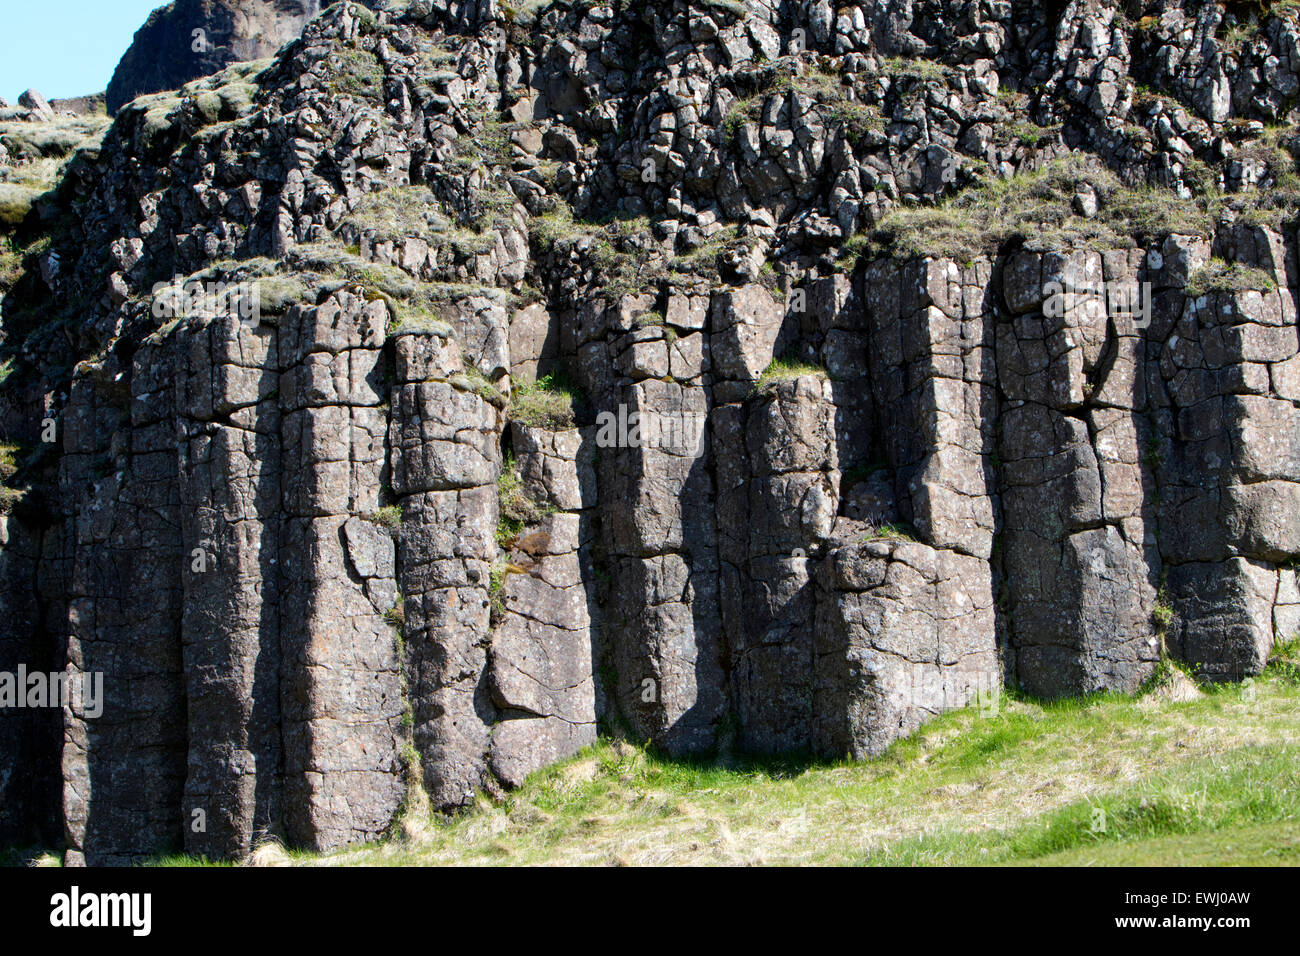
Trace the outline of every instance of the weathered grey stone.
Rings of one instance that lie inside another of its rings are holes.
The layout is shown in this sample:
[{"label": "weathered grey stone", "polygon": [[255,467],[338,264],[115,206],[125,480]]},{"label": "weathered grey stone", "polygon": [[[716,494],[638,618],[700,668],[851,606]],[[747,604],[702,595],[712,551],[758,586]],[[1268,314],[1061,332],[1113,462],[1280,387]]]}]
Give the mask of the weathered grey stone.
[{"label": "weathered grey stone", "polygon": [[1208,679],[1219,680],[1239,679],[1259,673],[1267,661],[1274,639],[1273,605],[1278,591],[1278,572],[1267,564],[1242,558],[1234,558],[1220,564],[1192,563],[1169,568],[1169,589],[1177,614],[1169,639],[1173,651]]},{"label": "weathered grey stone", "polygon": [[872,757],[934,715],[980,700],[982,706],[995,707],[1002,681],[997,651],[992,571],[983,560],[910,542],[880,541],[834,549],[819,569],[813,702],[816,713],[815,748],[826,756]]},{"label": "weathered grey stone", "polygon": [[[284,43],[299,36],[305,23],[323,9],[319,0],[222,0],[215,4],[202,4],[194,0],[179,0],[155,11],[135,35],[134,41],[118,65],[108,86],[108,109],[113,112],[138,95],[176,88],[196,77],[207,75],[230,63],[253,60],[271,55]],[[375,5],[369,0],[359,0],[366,6]]]},{"label": "weathered grey stone", "polygon": [[45,122],[55,120],[55,114],[50,105],[40,93],[33,89],[28,89],[19,96],[18,105],[30,111],[34,120]]},{"label": "weathered grey stone", "polygon": [[[105,712],[1,718],[0,841],[60,831],[67,863],[125,863],[175,849],[238,858],[267,836],[316,850],[377,838],[403,805],[454,810],[577,751],[608,721],[677,755],[740,750],[870,756],[948,707],[992,706],[1002,678],[1045,696],[1137,688],[1166,649],[1220,680],[1258,673],[1277,634],[1300,629],[1296,583],[1300,381],[1295,238],[1266,224],[1287,194],[1267,124],[1285,122],[1295,93],[1300,27],[1270,16],[1228,55],[1219,6],[1168,10],[1140,29],[1108,5],[892,3],[719,6],[547,6],[527,27],[498,4],[423,0],[380,12],[338,3],[303,25],[301,5],[212,8],[213,57],[190,57],[199,75],[255,52],[227,39],[296,37],[266,66],[245,66],[124,106],[101,145],[65,143],[35,99],[6,114],[1,160],[17,183],[77,154],[27,211],[24,186],[0,237],[42,253],[0,272],[1,323],[15,363],[0,387],[0,437],[25,449],[43,446],[37,425],[56,420],[57,445],[1,465],[0,670],[30,661],[106,676]],[[899,207],[954,196],[944,210],[996,228],[945,249],[946,228],[886,249]],[[191,41],[184,1],[152,19],[123,66],[132,74],[149,44],[164,78]],[[551,373],[548,388],[575,386],[573,427],[543,427],[509,393]],[[154,281],[254,282],[261,308],[245,315],[210,290],[182,307]],[[977,162],[1015,191],[1034,170],[1034,212],[967,201]],[[1114,207],[1136,183],[1169,193],[1127,225]],[[875,259],[856,265],[844,240],[869,231]],[[1196,207],[1205,189],[1225,195],[1215,224]]]}]

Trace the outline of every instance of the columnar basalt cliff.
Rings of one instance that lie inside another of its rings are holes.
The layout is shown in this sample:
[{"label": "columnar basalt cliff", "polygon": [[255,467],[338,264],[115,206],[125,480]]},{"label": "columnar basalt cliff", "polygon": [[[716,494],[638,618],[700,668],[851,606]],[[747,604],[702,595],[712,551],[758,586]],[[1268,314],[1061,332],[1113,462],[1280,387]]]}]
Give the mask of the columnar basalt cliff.
[{"label": "columnar basalt cliff", "polygon": [[0,841],[58,841],[69,863],[123,863],[170,851],[239,858],[268,836],[318,851],[384,836],[408,806],[455,810],[617,729],[680,755],[735,751],[872,757],[940,711],[985,702],[1004,685],[1047,697],[1138,689],[1167,655],[1222,681],[1259,673],[1277,637],[1300,630],[1300,340],[1297,335],[1295,104],[1300,85],[1300,16],[1289,5],[1069,2],[654,0],[634,5],[415,0],[375,12],[356,2],[329,6],[271,60],[239,65],[123,106],[102,138],[44,153],[4,135],[4,183],[58,160],[55,184],[6,215],[0,422],[7,445],[0,536],[0,669],[104,674],[102,709],[0,709]]}]

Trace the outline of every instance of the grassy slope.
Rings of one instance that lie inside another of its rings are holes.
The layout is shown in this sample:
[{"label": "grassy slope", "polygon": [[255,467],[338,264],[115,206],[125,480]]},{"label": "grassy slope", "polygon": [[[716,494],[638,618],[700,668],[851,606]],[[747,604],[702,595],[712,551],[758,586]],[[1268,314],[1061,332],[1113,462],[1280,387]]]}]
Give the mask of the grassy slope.
[{"label": "grassy slope", "polygon": [[[458,818],[428,824],[408,821],[406,839],[317,858],[294,854],[293,862],[323,864],[801,864],[1272,864],[1300,862],[1300,685],[1273,675],[1244,692],[1234,684],[1179,703],[1158,692],[1135,698],[1108,696],[1049,704],[1004,699],[998,715],[981,718],[974,710],[945,715],[877,760],[858,764],[791,763],[723,766],[666,761],[626,743],[606,742],[532,777],[522,789],[496,804],[485,801]],[[1099,809],[1105,812],[1105,832],[1093,832]]]},{"label": "grassy slope", "polygon": [[[876,760],[854,764],[790,761],[691,763],[667,760],[627,743],[604,740],[581,754],[539,773],[498,803],[485,799],[455,818],[407,816],[400,836],[389,842],[320,856],[264,848],[257,856],[264,865],[632,864],[1175,865],[1300,865],[1300,676],[1294,668],[1252,682],[1207,689],[1187,701],[1161,690],[1134,697],[1111,695],[1048,704],[1003,698],[997,715],[983,717],[974,709],[944,715]],[[168,856],[161,865],[195,865],[197,861]]]}]

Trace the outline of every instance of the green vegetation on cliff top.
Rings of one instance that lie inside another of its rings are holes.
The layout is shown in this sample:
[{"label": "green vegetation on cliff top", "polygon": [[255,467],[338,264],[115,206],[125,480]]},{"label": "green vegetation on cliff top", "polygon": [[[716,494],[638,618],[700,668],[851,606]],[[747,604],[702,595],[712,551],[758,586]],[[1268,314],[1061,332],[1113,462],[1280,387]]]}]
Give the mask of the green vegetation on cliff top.
[{"label": "green vegetation on cliff top", "polygon": [[[1267,171],[1267,188],[1226,195],[1221,189],[1217,174],[1201,161],[1189,160],[1184,174],[1196,194],[1187,199],[1171,189],[1154,186],[1128,186],[1090,155],[1076,151],[1036,169],[1006,177],[985,173],[971,187],[937,203],[896,208],[873,227],[846,241],[841,254],[846,261],[888,255],[904,258],[941,255],[963,262],[998,251],[1004,244],[1016,239],[1034,251],[1105,250],[1152,242],[1171,234],[1211,236],[1216,223],[1226,219],[1280,229],[1300,211],[1300,176],[1294,156],[1286,144],[1293,127],[1269,127],[1242,146],[1238,156],[1260,163]],[[1091,189],[1099,207],[1092,216],[1079,215],[1073,205],[1076,194]]]},{"label": "green vegetation on cliff top", "polygon": [[[875,229],[855,236],[845,243],[844,256],[853,258],[888,254],[904,258],[939,254],[966,262],[983,254],[996,253],[1001,245],[1016,238],[1024,241],[1027,248],[1043,251],[1087,248],[1098,249],[1123,248],[1135,241],[1150,241],[1171,233],[1208,235],[1214,220],[1205,203],[1186,200],[1166,188],[1123,186],[1116,175],[1077,152],[1034,170],[1011,177],[985,176],[976,185],[936,205],[899,208],[884,217]],[[1093,217],[1078,216],[1071,207],[1073,199],[1080,186],[1092,187],[1101,207]]]}]

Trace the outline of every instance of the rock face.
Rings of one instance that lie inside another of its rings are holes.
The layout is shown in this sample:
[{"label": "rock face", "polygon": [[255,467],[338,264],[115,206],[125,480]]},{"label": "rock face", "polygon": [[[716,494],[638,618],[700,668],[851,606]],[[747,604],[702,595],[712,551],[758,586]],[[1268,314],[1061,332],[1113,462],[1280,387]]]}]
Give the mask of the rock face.
[{"label": "rock face", "polygon": [[116,68],[107,89],[107,106],[111,114],[140,95],[176,89],[187,82],[211,74],[230,64],[263,59],[274,54],[283,44],[300,36],[304,25],[321,11],[321,0],[173,0],[150,14]]},{"label": "rock face", "polygon": [[59,842],[69,863],[125,863],[169,850],[238,858],[270,835],[315,851],[382,837],[406,806],[462,807],[620,728],[675,755],[728,751],[870,758],[944,709],[995,706],[1005,685],[1044,697],[1137,689],[1168,656],[1218,681],[1258,674],[1277,639],[1300,630],[1300,376],[1292,123],[1300,29],[1294,12],[1245,20],[1215,4],[1161,2],[1138,24],[1102,4],[827,3],[501,6],[420,0],[378,13],[348,2],[325,9],[268,65],[236,66],[122,108],[103,142],[72,154],[58,188],[8,225],[0,421],[9,450],[0,527],[0,669],[104,675],[101,706],[0,708],[0,768],[0,823],[0,840]]}]

